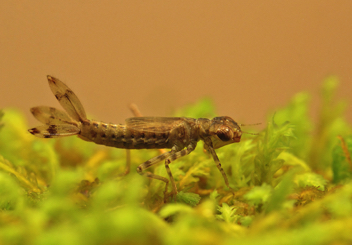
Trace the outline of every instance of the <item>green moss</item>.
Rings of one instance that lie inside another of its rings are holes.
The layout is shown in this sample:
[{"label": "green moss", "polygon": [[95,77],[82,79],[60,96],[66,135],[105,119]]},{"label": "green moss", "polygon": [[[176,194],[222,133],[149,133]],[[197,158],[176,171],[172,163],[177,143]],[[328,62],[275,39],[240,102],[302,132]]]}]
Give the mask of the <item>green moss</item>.
[{"label": "green moss", "polygon": [[[244,134],[240,143],[230,145],[216,150],[234,193],[227,188],[221,175],[212,159],[199,144],[195,151],[171,164],[170,167],[179,190],[178,196],[169,198],[169,203],[163,204],[164,182],[146,179],[134,171],[139,164],[159,154],[157,150],[131,151],[131,171],[127,176],[122,176],[126,169],[126,150],[100,146],[72,137],[57,139],[37,139],[27,132],[28,126],[21,112],[11,109],[0,111],[0,244],[185,244],[350,244],[352,240],[352,164],[351,160],[352,148],[351,126],[342,116],[347,103],[333,98],[338,85],[336,77],[330,77],[323,83],[321,97],[322,101],[317,122],[310,118],[309,103],[311,95],[304,92],[295,95],[285,107],[270,115],[265,129],[256,136]],[[212,117],[216,115],[214,106],[208,98],[177,111],[174,116],[203,117]],[[168,177],[163,163],[150,170],[159,175]]]}]

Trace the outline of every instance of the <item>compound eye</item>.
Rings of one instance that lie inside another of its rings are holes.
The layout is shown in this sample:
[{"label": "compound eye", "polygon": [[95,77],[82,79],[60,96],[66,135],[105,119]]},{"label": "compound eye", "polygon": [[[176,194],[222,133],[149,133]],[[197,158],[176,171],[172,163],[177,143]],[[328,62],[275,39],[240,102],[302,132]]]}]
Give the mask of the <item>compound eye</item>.
[{"label": "compound eye", "polygon": [[217,131],[217,133],[216,133],[218,137],[219,138],[223,141],[228,141],[232,139],[233,137],[233,133],[231,129],[230,131],[230,128],[225,126],[221,126]]}]

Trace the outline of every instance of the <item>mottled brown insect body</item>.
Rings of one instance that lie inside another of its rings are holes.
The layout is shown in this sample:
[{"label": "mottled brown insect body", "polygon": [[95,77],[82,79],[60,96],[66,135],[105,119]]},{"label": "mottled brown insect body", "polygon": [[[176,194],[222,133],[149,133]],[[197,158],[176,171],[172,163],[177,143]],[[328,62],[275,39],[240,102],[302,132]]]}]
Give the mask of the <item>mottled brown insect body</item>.
[{"label": "mottled brown insect body", "polygon": [[[83,120],[80,127],[81,130],[78,136],[87,141],[91,141],[97,144],[127,149],[170,149],[175,145],[181,148],[188,146],[192,140],[199,141],[199,127],[198,120],[190,118],[173,118],[151,117],[140,117],[138,118],[131,118],[126,120],[126,125],[118,124],[111,124],[95,121],[87,120]],[[147,126],[147,123],[148,123],[154,127]]]},{"label": "mottled brown insect body", "polygon": [[87,119],[84,109],[76,95],[62,82],[55,78],[48,76],[49,85],[55,96],[67,113],[51,107],[42,106],[31,108],[32,114],[41,122],[45,124],[28,130],[37,137],[51,138],[76,135],[82,139],[88,141],[103,145],[127,149],[162,149],[166,148],[171,150],[153,158],[138,166],[137,172],[150,178],[158,179],[166,183],[164,194],[165,199],[167,195],[168,178],[156,175],[150,172],[143,172],[148,168],[165,159],[165,166],[173,187],[173,193],[177,193],[177,187],[168,165],[173,161],[183,156],[188,154],[194,150],[199,140],[204,141],[204,146],[211,154],[219,170],[222,174],[226,184],[230,188],[228,180],[214,149],[233,143],[240,141],[242,133],[240,126],[231,118],[226,116],[209,119],[202,118],[198,119],[179,117],[137,117],[126,119],[125,124],[110,124]]},{"label": "mottled brown insect body", "polygon": [[101,122],[89,120],[84,120],[81,124],[81,131],[78,136],[83,139],[87,141],[91,141],[97,144],[112,146],[120,148],[124,148],[124,141],[122,140],[126,134],[126,129],[125,125],[109,124]]}]

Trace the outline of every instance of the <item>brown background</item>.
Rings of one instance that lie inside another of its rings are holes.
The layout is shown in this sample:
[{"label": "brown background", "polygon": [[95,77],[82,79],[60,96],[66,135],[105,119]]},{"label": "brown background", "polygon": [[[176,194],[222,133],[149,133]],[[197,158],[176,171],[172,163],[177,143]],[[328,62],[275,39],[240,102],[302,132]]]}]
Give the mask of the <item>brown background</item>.
[{"label": "brown background", "polygon": [[[59,106],[46,83],[46,74],[55,76],[67,83],[78,96],[88,112],[98,119],[109,122],[122,123],[125,118],[132,115],[126,106],[131,102],[137,103],[144,115],[169,116],[172,110],[205,96],[213,97],[220,115],[227,115],[243,123],[265,122],[267,112],[286,104],[294,93],[305,91],[313,93],[312,107],[318,107],[318,94],[322,81],[327,75],[336,74],[341,80],[338,96],[347,99],[352,96],[352,1],[297,0],[293,1],[190,1],[129,1],[0,1],[0,107],[17,107],[24,111],[32,127],[37,124],[29,113],[29,108],[38,105]],[[350,105],[347,112],[351,122],[352,109]]]}]

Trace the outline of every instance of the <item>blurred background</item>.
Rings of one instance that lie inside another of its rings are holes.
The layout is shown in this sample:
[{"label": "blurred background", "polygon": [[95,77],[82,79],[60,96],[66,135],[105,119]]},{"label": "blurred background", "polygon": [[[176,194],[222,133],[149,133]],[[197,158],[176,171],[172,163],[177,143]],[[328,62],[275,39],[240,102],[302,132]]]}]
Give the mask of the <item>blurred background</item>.
[{"label": "blurred background", "polygon": [[[352,1],[347,0],[325,1],[320,0],[270,1],[238,1],[234,0],[214,1],[199,0],[175,1],[132,1],[128,0],[112,1],[5,1],[0,6],[0,108],[15,107],[25,112],[31,126],[39,125],[29,113],[29,107],[40,105],[60,107],[50,90],[45,77],[49,74],[65,82],[79,97],[86,110],[93,118],[107,122],[123,123],[124,119],[133,116],[128,108],[129,103],[135,102],[145,116],[170,116],[174,110],[205,97],[213,99],[219,115],[227,115],[242,123],[266,122],[268,113],[287,104],[292,96],[298,92],[305,91],[312,93],[312,115],[319,107],[319,92],[324,78],[329,75],[337,75],[341,81],[337,94],[338,98],[350,99],[352,91]],[[352,122],[352,101],[347,110],[348,121]]]}]

